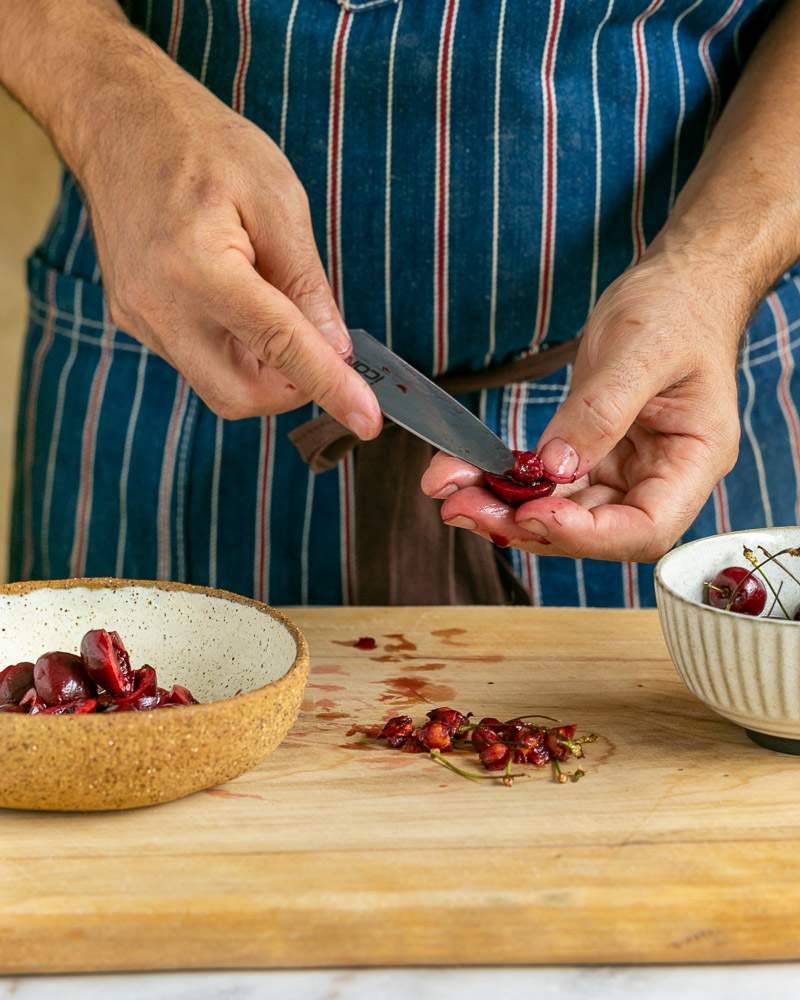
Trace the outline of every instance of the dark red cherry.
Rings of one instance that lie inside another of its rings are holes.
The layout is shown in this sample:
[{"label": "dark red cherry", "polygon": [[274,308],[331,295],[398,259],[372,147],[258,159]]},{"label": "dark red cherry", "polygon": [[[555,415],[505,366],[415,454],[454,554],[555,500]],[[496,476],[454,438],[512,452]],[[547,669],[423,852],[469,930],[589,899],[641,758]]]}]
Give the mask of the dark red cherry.
[{"label": "dark red cherry", "polygon": [[173,685],[167,699],[169,703],[176,705],[191,705],[198,704],[198,701],[186,687],[179,685]]},{"label": "dark red cherry", "polygon": [[740,566],[729,566],[719,571],[710,582],[706,584],[706,602],[713,607],[753,616],[757,616],[763,611],[767,597],[766,589],[762,581],[750,570]]},{"label": "dark red cherry", "polygon": [[0,703],[10,703],[17,704],[24,694],[33,684],[33,678],[34,664],[29,662],[23,662],[7,667],[0,672]]},{"label": "dark red cherry", "polygon": [[134,673],[131,668],[129,656],[117,632],[109,632],[104,629],[88,631],[81,642],[81,654],[89,674],[97,685],[115,696],[123,696],[131,693],[134,688]]},{"label": "dark red cherry", "polygon": [[88,674],[80,657],[66,652],[55,651],[43,654],[36,662],[33,671],[33,678],[36,691],[46,706],[60,705],[70,702],[94,697],[96,693],[95,686]]}]

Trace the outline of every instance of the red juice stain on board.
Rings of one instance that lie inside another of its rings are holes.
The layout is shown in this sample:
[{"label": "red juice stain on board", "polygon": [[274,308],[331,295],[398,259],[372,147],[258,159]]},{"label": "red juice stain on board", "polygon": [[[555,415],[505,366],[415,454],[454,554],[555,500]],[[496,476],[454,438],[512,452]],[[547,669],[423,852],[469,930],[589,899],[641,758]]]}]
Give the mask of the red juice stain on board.
[{"label": "red juice stain on board", "polygon": [[316,714],[316,718],[325,721],[339,720],[350,717],[349,713],[343,712],[323,712]]},{"label": "red juice stain on board", "polygon": [[425,663],[421,664],[415,664],[404,669],[410,671],[436,671],[445,669],[446,665],[445,663]]},{"label": "red juice stain on board", "polygon": [[409,651],[416,651],[417,645],[412,642],[402,633],[395,633],[393,634],[384,634],[385,638],[398,640],[396,644],[386,644],[385,649],[389,652],[397,652],[402,650]]},{"label": "red juice stain on board", "polygon": [[335,691],[340,691],[345,690],[345,686],[334,684],[308,683],[307,687],[330,692]]},{"label": "red juice stain on board", "polygon": [[361,650],[373,650],[378,647],[376,640],[370,636],[363,636],[355,639],[346,641],[340,640],[331,640],[336,644]]},{"label": "red juice stain on board", "polygon": [[346,733],[347,738],[356,735],[363,735],[371,739],[377,739],[383,727],[382,725],[373,725],[355,724],[350,727]]},{"label": "red juice stain on board", "polygon": [[390,677],[373,683],[387,685],[387,689],[377,700],[384,702],[390,701],[396,706],[410,706],[420,703],[427,703],[440,704],[446,703],[454,697],[456,693],[454,688],[449,685],[435,683],[426,679],[412,676],[405,677]]},{"label": "red juice stain on board", "polygon": [[431,631],[431,635],[441,638],[445,645],[462,646],[468,645],[468,643],[460,643],[455,641],[455,637],[466,634],[467,629],[459,628],[449,628]]},{"label": "red juice stain on board", "polygon": [[338,674],[347,675],[341,665],[335,664],[330,665],[318,665],[311,668],[311,673],[316,675],[321,674]]},{"label": "red juice stain on board", "polygon": [[339,744],[340,748],[351,750],[373,750],[382,749],[374,744],[364,741],[352,742]]}]

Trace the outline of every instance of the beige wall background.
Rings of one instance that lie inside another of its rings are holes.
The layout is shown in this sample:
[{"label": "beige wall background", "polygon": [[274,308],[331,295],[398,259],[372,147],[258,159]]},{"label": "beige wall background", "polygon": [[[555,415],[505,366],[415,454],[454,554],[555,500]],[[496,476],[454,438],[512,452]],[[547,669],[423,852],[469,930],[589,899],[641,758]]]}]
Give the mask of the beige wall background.
[{"label": "beige wall background", "polygon": [[25,325],[26,297],[24,278],[24,259],[42,231],[53,205],[58,185],[58,161],[48,141],[36,124],[0,89],[0,581],[5,579],[7,567],[8,516],[11,486],[11,469],[17,388],[17,374]]}]

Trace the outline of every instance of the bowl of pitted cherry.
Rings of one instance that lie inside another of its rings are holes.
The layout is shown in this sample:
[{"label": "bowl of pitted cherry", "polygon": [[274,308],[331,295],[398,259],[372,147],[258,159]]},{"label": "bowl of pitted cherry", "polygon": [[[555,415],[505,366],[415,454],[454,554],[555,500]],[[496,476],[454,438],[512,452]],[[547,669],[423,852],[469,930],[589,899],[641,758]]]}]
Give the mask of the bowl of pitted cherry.
[{"label": "bowl of pitted cherry", "polygon": [[83,811],[129,808],[169,801],[234,778],[264,759],[283,739],[297,716],[308,673],[308,650],[302,634],[285,616],[261,603],[221,591],[175,583],[94,579],[0,585],[0,808]]},{"label": "bowl of pitted cherry", "polygon": [[681,545],[664,556],[656,566],[655,583],[659,617],[668,648],[680,675],[691,692],[718,713],[744,728],[751,739],[765,748],[800,755],[800,526],[737,531],[704,538]]}]

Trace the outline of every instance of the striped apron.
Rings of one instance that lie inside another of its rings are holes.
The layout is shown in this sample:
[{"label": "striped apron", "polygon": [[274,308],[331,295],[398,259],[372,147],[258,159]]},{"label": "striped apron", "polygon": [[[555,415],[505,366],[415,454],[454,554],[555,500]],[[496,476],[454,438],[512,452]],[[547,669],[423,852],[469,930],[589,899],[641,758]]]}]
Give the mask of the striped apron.
[{"label": "striped apron", "polygon": [[[602,290],[641,254],[663,222],[776,4],[752,0],[147,0],[129,0],[128,16],[205,86],[280,142],[309,193],[316,238],[346,322],[366,328],[428,374],[475,370],[575,336]],[[219,586],[277,603],[348,604],[357,592],[355,454],[318,476],[304,464],[287,435],[315,414],[312,406],[279,417],[226,422],[212,414],[176,372],[109,321],[85,205],[71,175],[65,173],[56,214],[29,262],[30,315],[21,379],[11,557],[11,578],[46,578],[88,574],[183,580]],[[800,342],[800,270],[785,274],[755,313],[741,357],[739,378],[743,431],[740,460],[698,516],[689,537],[747,526],[798,522],[800,455],[796,360]],[[509,554],[512,565],[534,604],[652,605],[651,567]],[[465,399],[514,448],[533,444],[569,390],[570,365],[542,380],[474,393]]]}]

